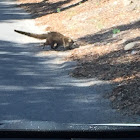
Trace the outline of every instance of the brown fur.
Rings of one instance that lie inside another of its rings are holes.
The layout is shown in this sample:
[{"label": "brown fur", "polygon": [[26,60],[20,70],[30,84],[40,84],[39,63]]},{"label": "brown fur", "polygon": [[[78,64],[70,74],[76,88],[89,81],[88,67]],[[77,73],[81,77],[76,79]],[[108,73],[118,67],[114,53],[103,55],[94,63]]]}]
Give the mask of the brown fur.
[{"label": "brown fur", "polygon": [[49,32],[45,34],[37,34],[25,32],[24,31],[14,30],[15,32],[26,35],[30,37],[36,38],[39,39],[43,40],[41,39],[46,39],[46,43],[45,41],[44,46],[46,45],[50,45],[52,49],[55,49],[59,47],[60,46],[62,46],[67,49],[70,49],[74,42],[71,38],[65,36],[58,32]]}]

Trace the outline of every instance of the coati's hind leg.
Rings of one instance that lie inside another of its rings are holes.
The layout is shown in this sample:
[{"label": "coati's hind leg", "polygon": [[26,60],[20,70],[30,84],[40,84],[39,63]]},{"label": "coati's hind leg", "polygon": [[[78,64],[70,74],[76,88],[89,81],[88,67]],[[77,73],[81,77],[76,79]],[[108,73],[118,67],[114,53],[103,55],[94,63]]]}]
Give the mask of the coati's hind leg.
[{"label": "coati's hind leg", "polygon": [[49,42],[47,38],[46,41],[43,45],[43,50],[45,47],[46,46],[51,44]]},{"label": "coati's hind leg", "polygon": [[42,48],[44,49],[46,45],[46,41],[42,46],[44,46]]}]

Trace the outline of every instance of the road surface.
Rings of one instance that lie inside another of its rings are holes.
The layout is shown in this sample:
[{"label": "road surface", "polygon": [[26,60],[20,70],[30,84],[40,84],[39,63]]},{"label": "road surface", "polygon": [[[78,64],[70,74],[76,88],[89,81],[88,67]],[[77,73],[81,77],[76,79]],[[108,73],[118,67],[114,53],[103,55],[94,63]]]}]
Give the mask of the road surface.
[{"label": "road surface", "polygon": [[30,19],[30,15],[25,12],[21,9],[16,7],[14,0],[0,0],[0,31],[1,29],[0,38],[0,121],[14,121],[18,120],[31,121],[44,121],[58,123],[65,123],[86,124],[97,123],[95,124],[106,123],[132,123],[140,122],[137,117],[130,117],[124,116],[115,110],[111,109],[109,100],[103,98],[103,95],[112,90],[112,85],[108,82],[104,81],[100,81],[95,78],[93,79],[77,79],[73,78],[68,75],[69,71],[76,65],[72,62],[66,62],[62,60],[64,52],[53,53],[42,56],[43,52],[41,47],[39,41],[16,33],[12,30],[19,29],[27,31],[31,31],[39,33],[40,29],[35,26],[34,21]]}]

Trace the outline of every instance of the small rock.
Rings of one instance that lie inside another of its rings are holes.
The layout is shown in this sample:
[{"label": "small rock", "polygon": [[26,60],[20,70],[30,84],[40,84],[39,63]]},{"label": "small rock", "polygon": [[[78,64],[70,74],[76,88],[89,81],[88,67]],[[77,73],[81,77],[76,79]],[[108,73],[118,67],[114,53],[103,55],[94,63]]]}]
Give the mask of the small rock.
[{"label": "small rock", "polygon": [[136,46],[137,44],[137,42],[130,42],[132,43],[128,43],[124,48],[124,50],[128,51],[129,50],[130,50]]}]

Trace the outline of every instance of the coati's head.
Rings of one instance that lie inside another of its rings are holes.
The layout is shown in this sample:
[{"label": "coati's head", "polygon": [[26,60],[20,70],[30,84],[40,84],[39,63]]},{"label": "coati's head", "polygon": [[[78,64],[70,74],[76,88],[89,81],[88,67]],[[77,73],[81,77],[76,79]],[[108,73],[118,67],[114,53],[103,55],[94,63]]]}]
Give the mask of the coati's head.
[{"label": "coati's head", "polygon": [[66,43],[65,41],[66,45],[65,43],[66,47],[65,49],[73,49],[78,47],[78,44],[76,43],[77,42],[72,39],[68,37]]},{"label": "coati's head", "polygon": [[71,38],[67,37],[66,39],[65,37],[65,49],[70,49],[71,47],[74,43],[74,42]]},{"label": "coati's head", "polygon": [[76,42],[78,41],[74,40],[71,40],[73,39],[69,38],[69,49],[72,49],[80,47],[79,46]]}]

